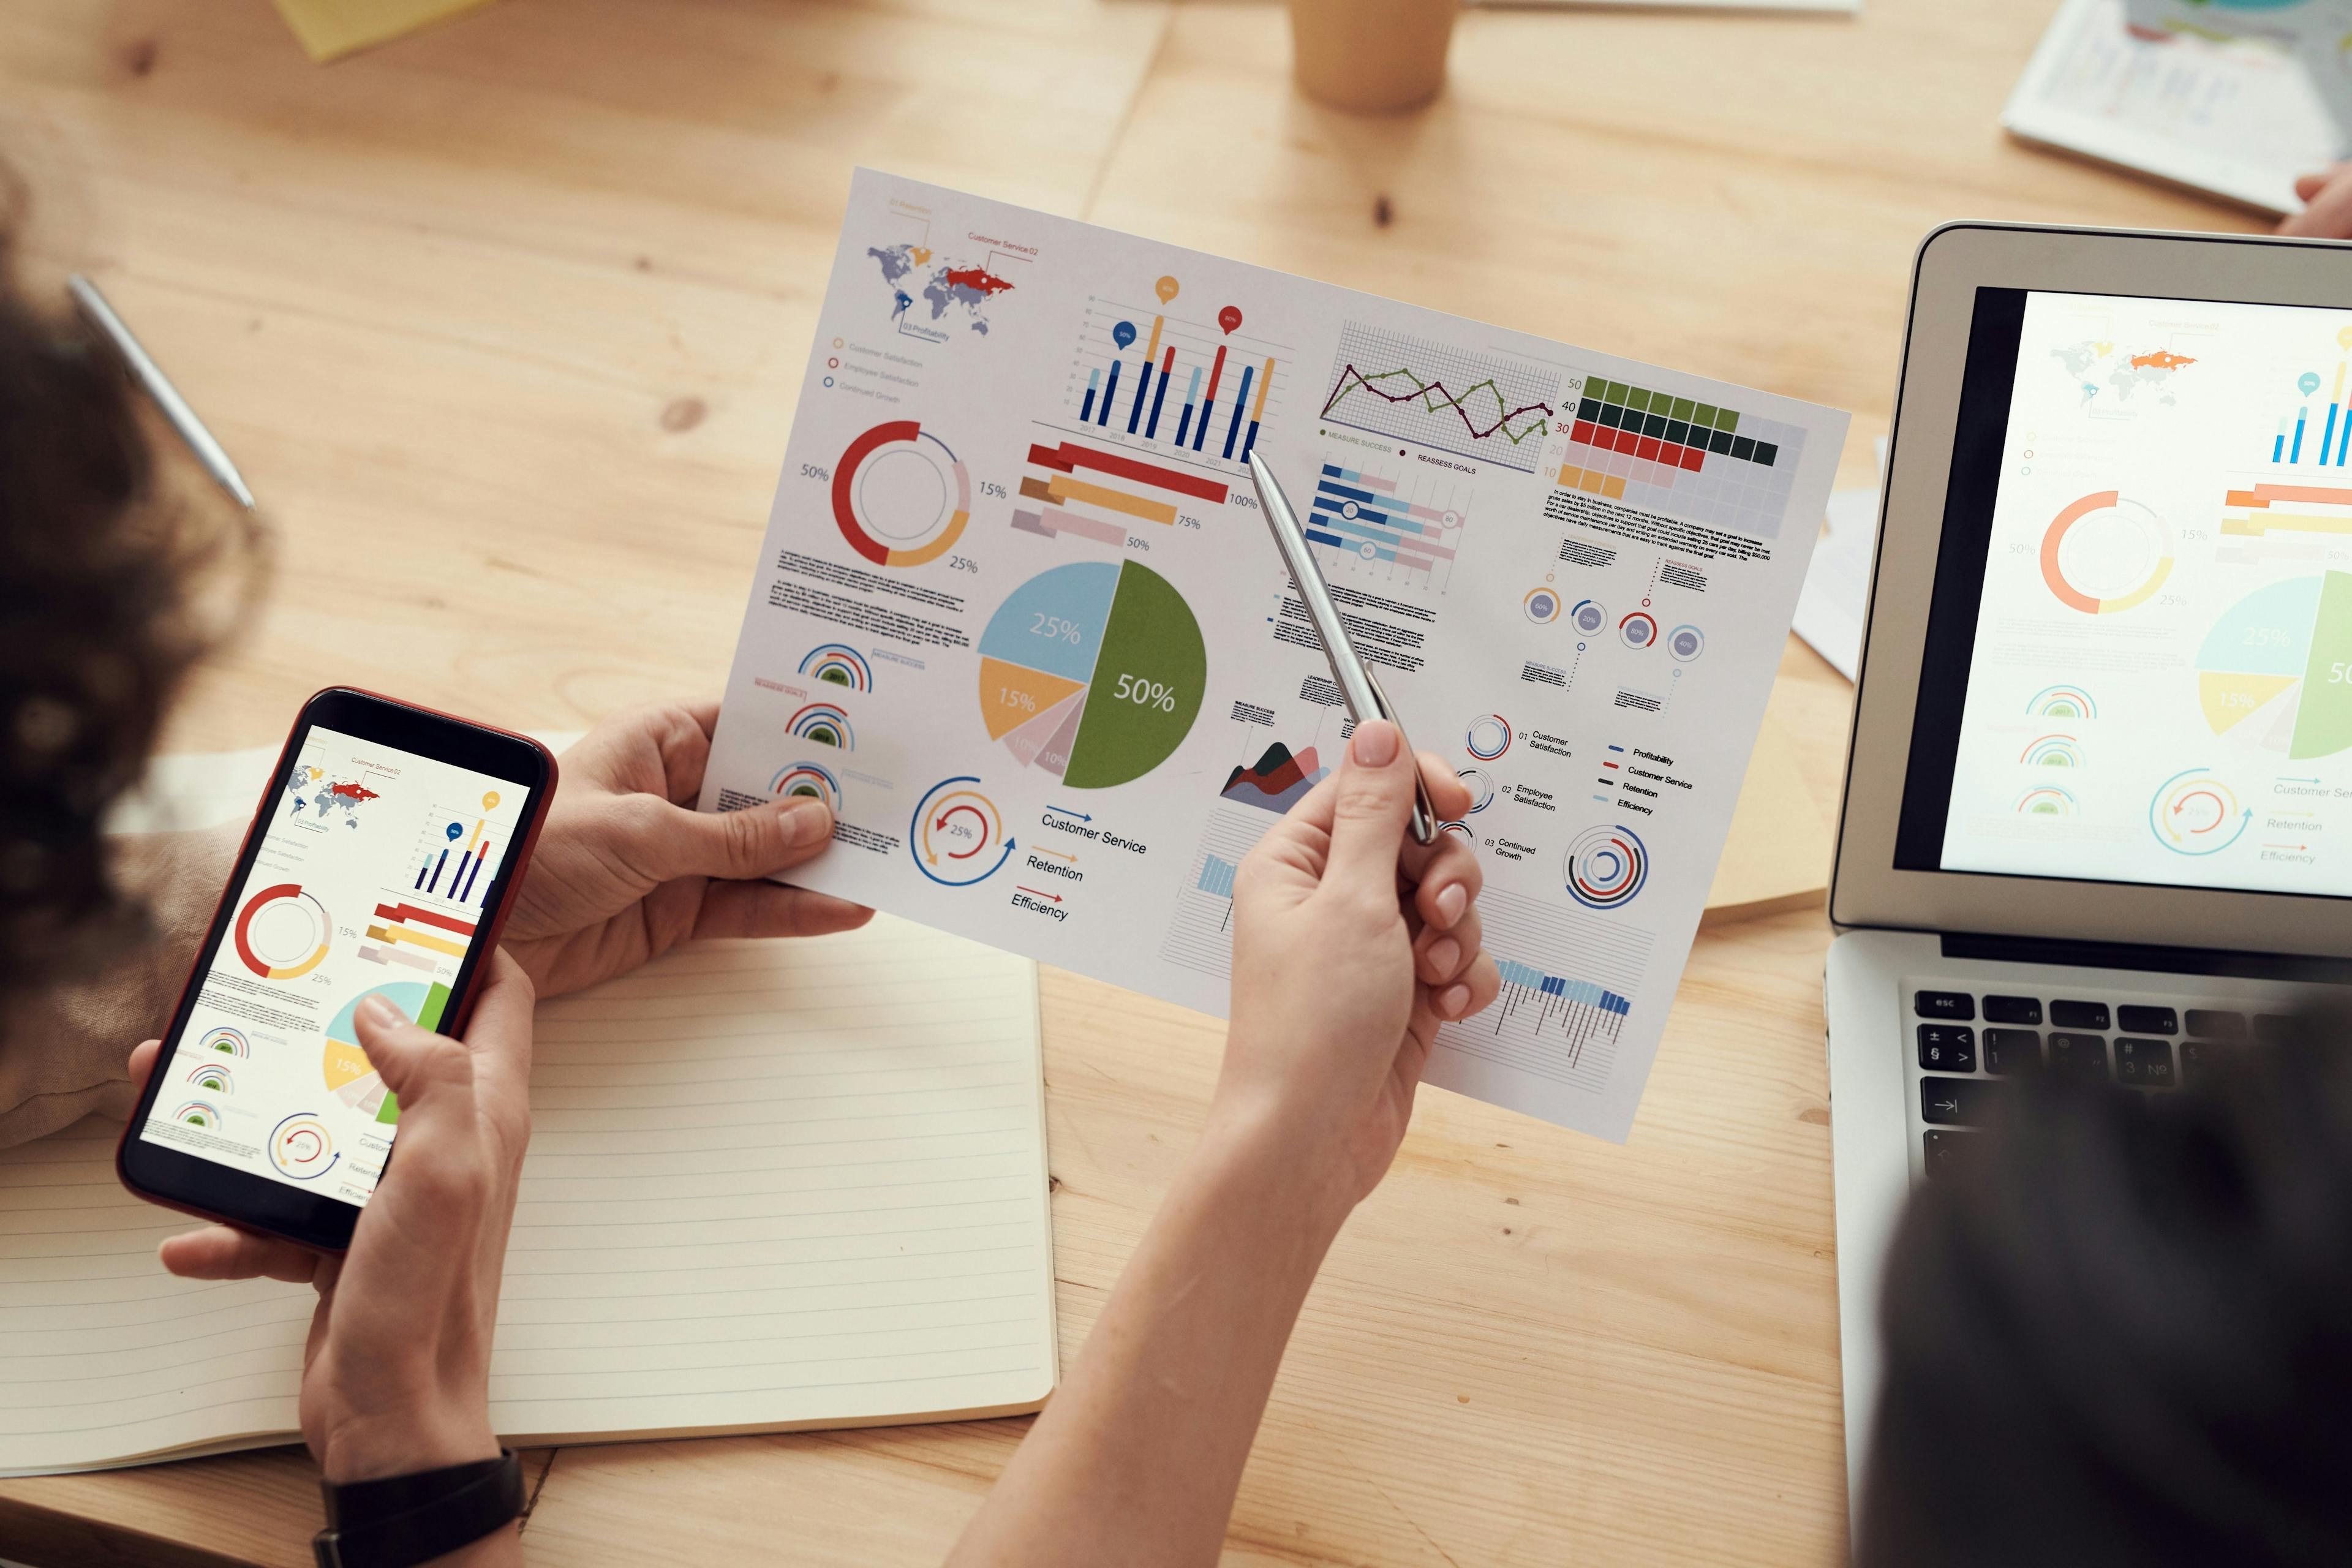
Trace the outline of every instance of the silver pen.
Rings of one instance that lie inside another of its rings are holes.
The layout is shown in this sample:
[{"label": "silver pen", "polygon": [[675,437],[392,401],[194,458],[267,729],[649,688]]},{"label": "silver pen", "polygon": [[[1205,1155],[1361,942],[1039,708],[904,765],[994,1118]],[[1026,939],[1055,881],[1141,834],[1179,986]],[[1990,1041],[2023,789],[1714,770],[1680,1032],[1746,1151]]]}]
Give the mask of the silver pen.
[{"label": "silver pen", "polygon": [[252,492],[224,448],[89,279],[77,273],[68,279],[68,289],[83,316],[113,343],[131,374],[214,479],[246,510],[253,510],[256,504]]},{"label": "silver pen", "polygon": [[1297,516],[1278,481],[1263,457],[1252,451],[1247,461],[1259,500],[1276,545],[1298,589],[1303,603],[1321,641],[1334,678],[1348,702],[1351,718],[1359,723],[1374,717],[1397,726],[1403,749],[1414,764],[1415,797],[1410,824],[1412,839],[1424,846],[1435,841],[1438,822],[1414,753],[1392,707],[1371,671],[1354,648]]}]

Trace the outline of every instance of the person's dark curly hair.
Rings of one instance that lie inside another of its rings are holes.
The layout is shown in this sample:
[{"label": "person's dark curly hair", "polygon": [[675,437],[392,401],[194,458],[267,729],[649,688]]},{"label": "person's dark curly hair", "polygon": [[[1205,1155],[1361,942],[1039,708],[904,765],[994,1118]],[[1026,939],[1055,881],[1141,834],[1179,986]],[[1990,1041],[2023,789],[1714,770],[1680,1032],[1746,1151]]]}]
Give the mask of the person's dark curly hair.
[{"label": "person's dark curly hair", "polygon": [[142,934],[143,910],[110,879],[100,833],[108,809],[139,779],[175,689],[214,638],[200,602],[215,564],[244,554],[225,508],[199,502],[153,454],[150,420],[112,347],[64,310],[39,309],[19,285],[13,238],[23,187],[0,165],[0,1000],[82,970],[89,954]]}]

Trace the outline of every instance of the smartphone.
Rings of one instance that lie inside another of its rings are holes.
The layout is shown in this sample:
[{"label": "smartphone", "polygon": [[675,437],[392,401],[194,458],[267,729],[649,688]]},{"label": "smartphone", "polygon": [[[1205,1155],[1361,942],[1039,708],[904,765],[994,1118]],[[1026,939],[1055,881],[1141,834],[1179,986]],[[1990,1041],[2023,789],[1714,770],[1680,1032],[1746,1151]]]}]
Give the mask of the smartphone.
[{"label": "smartphone", "polygon": [[400,1107],[362,1049],[353,1017],[362,998],[381,994],[416,1022],[447,1035],[463,1031],[480,969],[492,952],[556,786],[555,759],[532,740],[352,689],[333,688],[310,698],[293,725],[163,1038],[154,1068],[118,1146],[118,1174],[133,1193],[163,1205],[327,1251],[342,1251],[394,1152]]}]

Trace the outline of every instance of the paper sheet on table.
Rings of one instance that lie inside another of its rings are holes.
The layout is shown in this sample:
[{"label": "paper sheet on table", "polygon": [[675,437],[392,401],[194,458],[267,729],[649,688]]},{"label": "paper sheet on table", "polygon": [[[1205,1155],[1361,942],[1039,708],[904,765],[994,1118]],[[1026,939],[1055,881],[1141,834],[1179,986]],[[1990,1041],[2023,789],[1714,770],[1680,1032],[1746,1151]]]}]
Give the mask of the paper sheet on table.
[{"label": "paper sheet on table", "polygon": [[2126,27],[2123,0],[2065,0],[2003,110],[2002,123],[2013,135],[2277,214],[2302,210],[2293,187],[2296,176],[2324,170],[2347,153],[2347,135],[2323,102],[2305,68],[2286,54],[2251,41],[2220,43],[2187,35],[2160,41],[2137,36]]},{"label": "paper sheet on table", "polygon": [[1486,864],[1485,931],[1508,984],[1493,1010],[1441,1031],[1428,1081],[1617,1140],[1627,1135],[1712,880],[1844,437],[1843,414],[866,171],[856,176],[713,748],[701,805],[729,810],[798,791],[837,803],[837,843],[793,879],[1213,1014],[1228,1008],[1234,868],[1274,821],[1336,761],[1349,728],[1318,642],[1265,533],[1244,462],[1255,448],[1285,478],[1336,599],[1415,741],[1465,769],[1476,805],[1455,826]]},{"label": "paper sheet on table", "polygon": [[491,0],[275,0],[278,11],[313,61],[320,63],[388,41],[489,4]]}]

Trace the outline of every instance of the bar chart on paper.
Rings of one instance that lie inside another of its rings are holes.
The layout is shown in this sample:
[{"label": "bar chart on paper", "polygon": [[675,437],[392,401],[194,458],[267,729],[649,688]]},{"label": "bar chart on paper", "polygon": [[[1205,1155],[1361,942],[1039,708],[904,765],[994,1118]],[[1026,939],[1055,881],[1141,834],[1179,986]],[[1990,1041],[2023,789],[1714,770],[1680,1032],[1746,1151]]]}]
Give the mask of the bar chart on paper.
[{"label": "bar chart on paper", "polygon": [[[1228,306],[1215,324],[1196,322],[1160,307],[1145,308],[1098,298],[1090,300],[1076,352],[1066,415],[1099,440],[1175,454],[1201,465],[1244,465],[1264,425],[1281,411],[1287,377],[1286,346],[1237,331],[1243,313]],[[1162,291],[1172,299],[1171,279],[1162,279]]]},{"label": "bar chart on paper", "polygon": [[1545,436],[1559,404],[1561,378],[1557,371],[1349,321],[1344,327],[1318,417],[1328,422],[1533,474],[1540,465]]},{"label": "bar chart on paper", "polygon": [[1221,978],[1231,973],[1233,895],[1239,865],[1276,819],[1266,811],[1222,802],[1213,808],[1180,889],[1160,952],[1165,960]]},{"label": "bar chart on paper", "polygon": [[1649,933],[1615,920],[1549,906],[1490,887],[1481,896],[1486,945],[1495,956],[1504,984],[1496,1005],[1477,1016],[1441,1030],[1439,1046],[1525,1072],[1596,1091],[1606,1082],[1647,964],[1652,941]]},{"label": "bar chart on paper", "polygon": [[1147,543],[1160,531],[1202,531],[1204,509],[1224,504],[1230,489],[1224,481],[1191,470],[1078,442],[1032,443],[1011,522],[1013,529],[1046,537],[1084,539],[1121,551],[1131,535],[1141,535]]},{"label": "bar chart on paper", "polygon": [[1412,586],[1442,594],[1447,586],[1467,515],[1472,481],[1453,472],[1407,473],[1391,468],[1328,461],[1321,466],[1305,524],[1307,535],[1326,576],[1368,580],[1387,586]]}]

